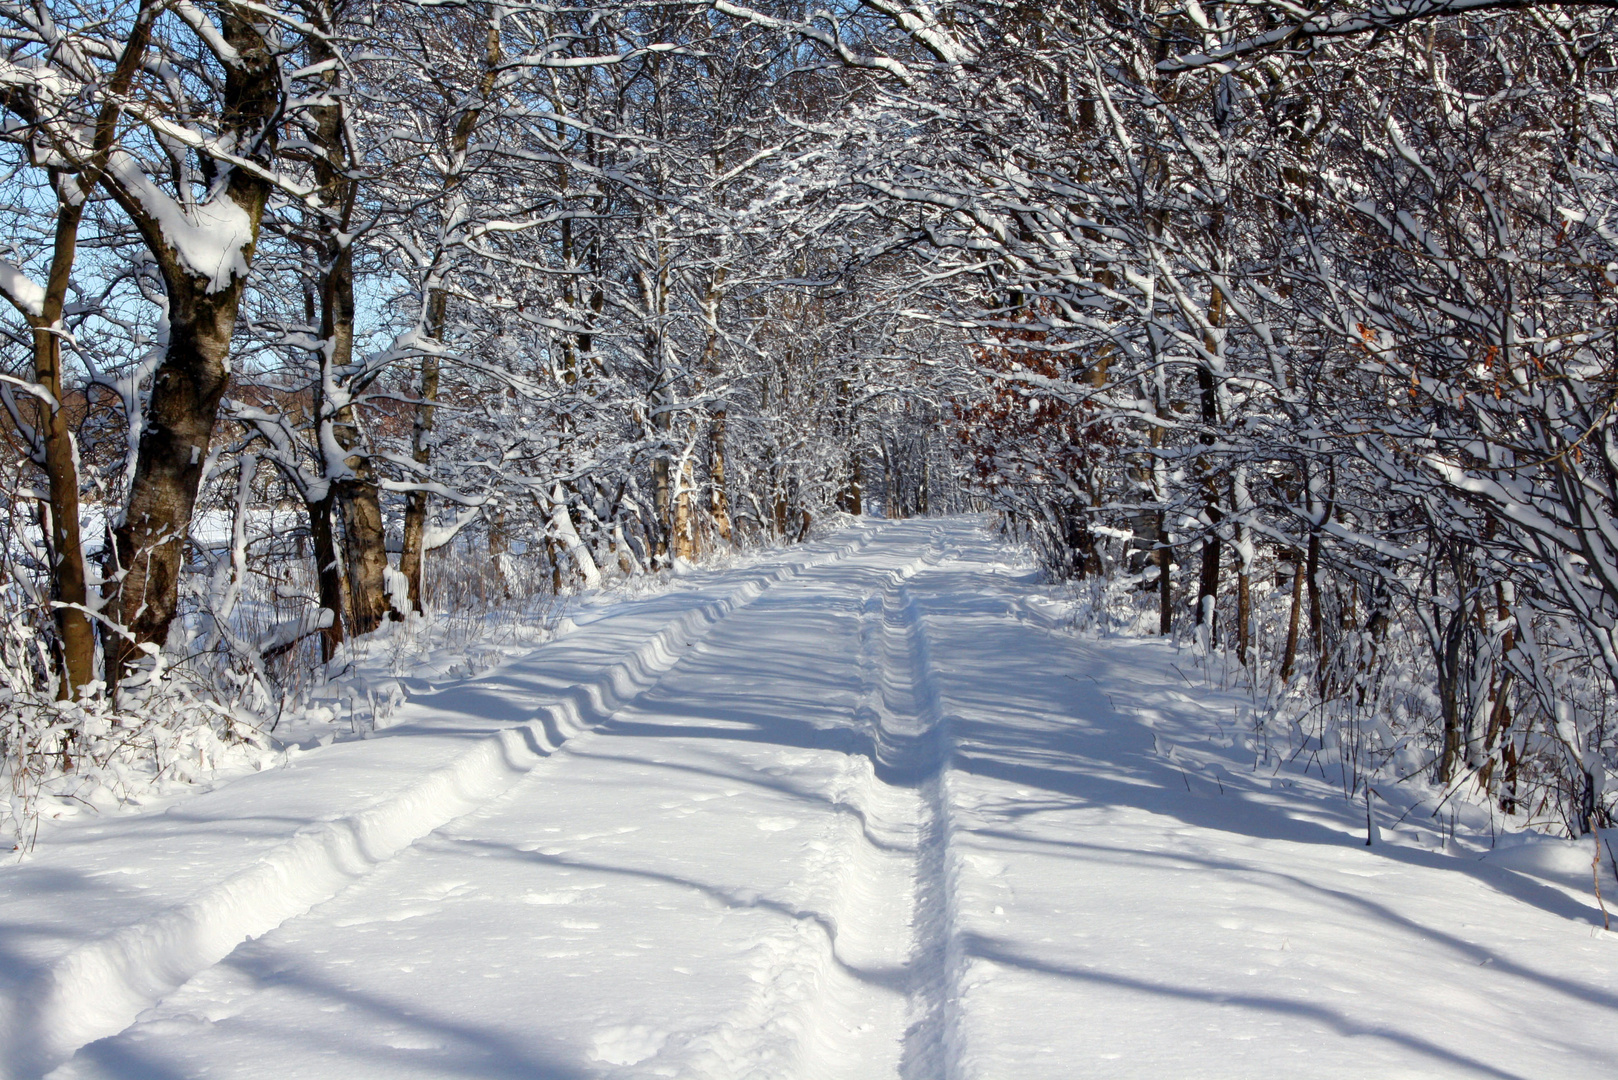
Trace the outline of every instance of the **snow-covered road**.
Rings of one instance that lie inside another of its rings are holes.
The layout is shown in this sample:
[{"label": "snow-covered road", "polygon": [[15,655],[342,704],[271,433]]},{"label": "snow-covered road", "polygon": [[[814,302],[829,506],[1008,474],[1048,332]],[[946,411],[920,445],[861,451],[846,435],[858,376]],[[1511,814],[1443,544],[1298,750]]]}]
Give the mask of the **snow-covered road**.
[{"label": "snow-covered road", "polygon": [[1041,615],[1040,590],[974,519],[871,524],[753,566],[692,578],[691,587],[622,605],[487,677],[420,695],[376,738],[339,743],[159,813],[67,830],[27,863],[0,871],[0,1036],[9,1075],[66,1078],[656,1077],[771,1078],[1378,1077],[1609,1078],[1618,1074],[1618,944],[1575,881],[1424,846],[1418,833],[1367,849],[1363,813],[1300,776],[1253,768],[1255,749],[1236,721],[1241,697],[1195,686],[1163,642],[1075,638]]}]

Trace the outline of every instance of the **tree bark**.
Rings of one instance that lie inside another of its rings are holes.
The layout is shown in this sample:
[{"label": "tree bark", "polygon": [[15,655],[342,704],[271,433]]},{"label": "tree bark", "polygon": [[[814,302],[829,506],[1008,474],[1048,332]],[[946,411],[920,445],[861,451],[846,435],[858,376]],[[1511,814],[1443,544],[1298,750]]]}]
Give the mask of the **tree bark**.
[{"label": "tree bark", "polygon": [[154,377],[150,400],[139,442],[131,492],[121,523],[114,528],[116,572],[110,584],[119,619],[129,638],[114,638],[108,652],[108,685],[117,685],[127,666],[151,646],[162,647],[178,607],[178,587],[183,551],[220,401],[227,386],[229,346],[242,290],[240,279],[219,292],[208,292],[208,283],[176,270],[168,287],[170,334],[165,356]]},{"label": "tree bark", "polygon": [[1293,577],[1291,589],[1291,602],[1288,627],[1279,679],[1283,685],[1290,679],[1295,665],[1298,644],[1300,635],[1301,617],[1305,571],[1303,553],[1295,549],[1293,553]]},{"label": "tree bark", "polygon": [[1320,567],[1321,543],[1319,530],[1312,525],[1306,549],[1305,568],[1305,582],[1308,590],[1310,635],[1316,646],[1319,662],[1323,670],[1326,662],[1326,644],[1323,638],[1323,617],[1320,599]]},{"label": "tree bark", "polygon": [[[229,379],[229,349],[270,186],[256,171],[215,161],[215,167],[228,173],[218,197],[244,215],[247,233],[238,253],[242,269],[221,282],[187,265],[145,193],[125,185],[113,169],[98,178],[140,232],[161,273],[167,294],[169,334],[164,358],[155,372],[126,506],[113,532],[113,573],[106,575],[105,596],[127,636],[109,636],[105,678],[116,688],[130,664],[152,648],[162,648],[178,608],[178,587],[185,543],[219,405]],[[254,22],[259,16],[246,5],[226,1],[218,4],[225,83],[221,113],[228,120],[235,154],[266,165],[274,153],[275,119],[281,114],[284,87],[277,50]]]},{"label": "tree bark", "polygon": [[711,451],[710,456],[710,512],[719,536],[727,543],[733,542],[728,495],[726,487],[726,434],[727,412],[723,407],[713,413],[710,426]]},{"label": "tree bark", "polygon": [[63,404],[61,325],[83,210],[83,191],[63,195],[62,184],[80,185],[76,178],[53,176],[53,187],[58,194],[56,227],[50,271],[40,312],[27,318],[32,330],[34,379],[52,398],[37,405],[37,432],[48,484],[52,598],[58,604],[53,613],[58,635],[60,669],[59,699],[78,700],[84,686],[94,679],[95,630],[86,611],[89,600],[88,578],[82,543],[78,469],[73,436]]},{"label": "tree bark", "polygon": [[[356,453],[344,460],[351,475],[336,485],[338,505],[343,525],[348,582],[350,595],[351,633],[358,636],[369,633],[381,625],[393,611],[386,587],[387,561],[384,524],[375,476],[368,454]],[[358,444],[358,433],[351,424],[341,423],[336,429],[346,449]],[[343,437],[348,432],[352,441]]]},{"label": "tree bark", "polygon": [[[333,500],[344,531],[342,545],[348,589],[349,634],[362,635],[375,630],[393,610],[386,589],[387,561],[384,526],[374,465],[362,439],[353,401],[319,402],[320,448],[331,487],[327,498]],[[356,307],[352,244],[349,233],[359,182],[353,173],[343,109],[340,103],[314,106],[315,138],[320,152],[315,157],[315,169],[327,207],[337,212],[339,218],[323,220],[320,282],[321,385],[345,385],[350,396],[361,389],[352,371]],[[311,61],[330,62],[339,59],[318,36],[310,42]],[[345,455],[340,462],[327,461],[328,435]],[[328,85],[336,90],[341,68],[334,64],[327,76]]]},{"label": "tree bark", "polygon": [[674,498],[673,525],[674,555],[689,562],[698,556],[698,545],[693,508],[693,499],[695,492],[694,467],[690,454],[682,456],[677,476],[678,490]]},{"label": "tree bark", "polygon": [[[407,493],[400,563],[400,571],[406,578],[411,609],[419,614],[423,612],[422,597],[425,556],[424,543],[425,527],[429,506],[428,493],[419,489]],[[431,461],[430,438],[434,423],[435,407],[439,392],[440,362],[436,354],[423,355],[421,363],[419,399],[414,419],[412,441],[412,460],[424,469]],[[441,341],[445,330],[447,300],[443,290],[434,290],[429,299],[428,314],[428,334],[436,341]]]},{"label": "tree bark", "polygon": [[[332,438],[346,454],[332,487],[343,529],[345,561],[350,598],[350,634],[363,635],[376,629],[393,610],[386,589],[387,560],[383,518],[374,467],[369,454],[365,451],[352,404],[343,404],[329,419]],[[351,247],[340,240],[323,275],[321,329],[331,371],[344,372],[352,363],[355,305]]]},{"label": "tree bark", "polygon": [[671,504],[670,461],[665,451],[662,456],[655,458],[651,464],[653,484],[653,506],[658,534],[655,541],[654,564],[661,566],[666,562],[668,551],[668,539],[670,530]]},{"label": "tree bark", "polygon": [[862,474],[860,456],[857,450],[853,448],[853,438],[849,452],[847,484],[843,493],[843,510],[855,516],[863,516]]},{"label": "tree bark", "polygon": [[1159,569],[1157,584],[1159,607],[1159,634],[1165,637],[1172,632],[1172,550],[1167,531],[1167,514],[1159,510],[1156,515],[1157,528],[1156,547],[1157,564]]},{"label": "tree bark", "polygon": [[332,521],[333,497],[328,486],[326,497],[307,503],[315,562],[320,606],[332,613],[332,620],[321,632],[322,662],[331,662],[344,638],[344,607],[342,577]]},{"label": "tree bark", "polygon": [[1222,554],[1222,540],[1217,532],[1211,532],[1204,542],[1201,557],[1198,598],[1195,622],[1197,626],[1209,626],[1209,645],[1217,643],[1216,607]]},{"label": "tree bark", "polygon": [[[1204,489],[1204,511],[1208,521],[1209,532],[1203,544],[1195,620],[1197,626],[1208,626],[1210,646],[1217,642],[1216,609],[1222,551],[1222,538],[1218,528],[1224,516],[1219,503],[1219,494],[1212,462],[1205,453],[1198,463]],[[1201,417],[1205,432],[1202,438],[1205,445],[1213,442],[1212,426],[1217,422],[1217,386],[1213,371],[1206,364],[1198,365],[1197,373],[1201,402]]]},{"label": "tree bark", "polygon": [[[106,95],[96,112],[88,154],[68,169],[52,167],[46,169],[57,206],[49,274],[36,312],[22,299],[13,299],[30,328],[35,381],[50,397],[36,409],[34,458],[47,475],[49,518],[48,537],[53,618],[58,632],[59,698],[76,700],[94,677],[95,630],[88,614],[89,584],[82,543],[78,466],[73,437],[63,406],[61,335],[65,303],[77,250],[77,237],[88,195],[105,177],[123,114],[122,103],[145,60],[153,23],[168,7],[156,0],[142,0],[127,29],[124,46],[106,84]],[[24,86],[12,85],[0,91],[0,100],[28,125],[45,125],[62,119],[41,105]],[[41,146],[53,141],[43,129],[36,131]],[[60,155],[71,160],[72,151]]]},{"label": "tree bark", "polygon": [[1237,580],[1237,659],[1243,666],[1247,666],[1251,644],[1251,574],[1245,559],[1238,561]]}]

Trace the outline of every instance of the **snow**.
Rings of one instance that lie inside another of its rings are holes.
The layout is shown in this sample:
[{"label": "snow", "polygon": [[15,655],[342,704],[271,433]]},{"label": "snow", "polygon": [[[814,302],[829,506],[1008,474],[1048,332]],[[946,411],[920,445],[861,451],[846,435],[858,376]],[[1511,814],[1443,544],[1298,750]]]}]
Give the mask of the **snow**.
[{"label": "snow", "polygon": [[24,315],[38,318],[42,316],[45,299],[45,289],[32,280],[21,268],[8,260],[0,259],[0,293]]},{"label": "snow", "polygon": [[1590,844],[1509,835],[1485,858],[1487,835],[1440,844],[1436,828],[1377,810],[1385,842],[1366,848],[1364,812],[1320,776],[1258,758],[1237,691],[1221,690],[1164,642],[1074,636],[1044,588],[972,518],[867,524],[749,566],[686,576],[679,589],[574,615],[578,628],[483,676],[415,692],[382,732],[297,753],[290,762],[167,809],[58,830],[30,860],[0,871],[0,999],[8,1009],[0,1056],[10,1076],[95,1077],[984,1077],[1607,1077],[1618,1067],[1618,938],[1603,930],[1590,887]]},{"label": "snow", "polygon": [[246,276],[251,249],[255,241],[254,223],[246,210],[231,200],[223,183],[217,183],[205,201],[183,205],[158,187],[146,174],[137,160],[127,152],[117,151],[110,156],[108,170],[148,216],[184,270],[208,282],[207,292],[219,293]]}]

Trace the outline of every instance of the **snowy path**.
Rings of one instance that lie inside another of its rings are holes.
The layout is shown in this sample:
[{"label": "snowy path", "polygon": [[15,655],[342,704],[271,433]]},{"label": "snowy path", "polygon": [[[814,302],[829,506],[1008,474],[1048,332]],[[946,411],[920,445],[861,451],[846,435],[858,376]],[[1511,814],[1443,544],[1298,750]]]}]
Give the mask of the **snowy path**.
[{"label": "snowy path", "polygon": [[53,1078],[668,1077],[740,1078],[1395,1077],[1603,1078],[1618,1075],[1618,944],[1575,881],[1423,848],[1416,833],[1365,849],[1362,817],[1301,779],[1253,769],[1254,750],[1231,721],[1238,697],[1192,687],[1161,642],[1083,641],[1048,627],[1029,579],[971,520],[873,525],[757,568],[705,576],[691,590],[631,603],[487,678],[420,699],[385,737],[329,747],[161,814],[110,822],[0,873],[0,985],[11,1005],[7,1072],[24,1077],[58,1065]]}]

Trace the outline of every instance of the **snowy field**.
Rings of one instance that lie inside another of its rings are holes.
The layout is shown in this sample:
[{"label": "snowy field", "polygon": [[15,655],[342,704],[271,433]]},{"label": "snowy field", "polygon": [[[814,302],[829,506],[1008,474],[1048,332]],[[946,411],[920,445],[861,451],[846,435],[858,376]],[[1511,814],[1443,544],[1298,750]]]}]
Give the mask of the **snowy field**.
[{"label": "snowy field", "polygon": [[100,1078],[870,1078],[1028,1080],[1086,1077],[1602,1078],[1618,1077],[1618,936],[1604,930],[1591,887],[1589,846],[1523,837],[1453,839],[1387,812],[1378,844],[1367,848],[1365,815],[1321,776],[1264,765],[1240,719],[1244,695],[1203,688],[1186,657],[1160,641],[1080,638],[1056,625],[1041,586],[971,519],[867,524],[753,565],[690,577],[682,589],[605,606],[569,634],[461,683],[422,681],[382,732],[301,752],[289,763],[151,813],[72,822],[49,835],[27,861],[0,870],[0,1057],[7,1077]]}]

